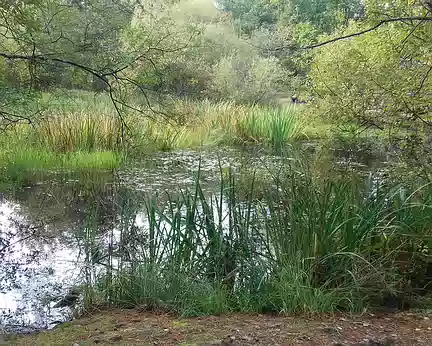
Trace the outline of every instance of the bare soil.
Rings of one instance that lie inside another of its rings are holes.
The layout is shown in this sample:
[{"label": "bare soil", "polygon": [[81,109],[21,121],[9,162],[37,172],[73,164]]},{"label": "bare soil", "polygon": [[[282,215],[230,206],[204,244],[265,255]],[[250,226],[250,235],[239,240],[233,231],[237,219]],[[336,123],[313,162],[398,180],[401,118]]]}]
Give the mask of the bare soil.
[{"label": "bare soil", "polygon": [[408,345],[423,346],[432,345],[432,313],[409,313],[348,315],[344,314],[320,314],[308,316],[281,316],[236,314],[195,318],[180,318],[167,314],[157,314],[132,310],[116,310],[102,312],[59,326],[53,330],[0,342],[4,345],[66,345],[70,346],[87,345],[208,345],[330,345],[371,346]]}]

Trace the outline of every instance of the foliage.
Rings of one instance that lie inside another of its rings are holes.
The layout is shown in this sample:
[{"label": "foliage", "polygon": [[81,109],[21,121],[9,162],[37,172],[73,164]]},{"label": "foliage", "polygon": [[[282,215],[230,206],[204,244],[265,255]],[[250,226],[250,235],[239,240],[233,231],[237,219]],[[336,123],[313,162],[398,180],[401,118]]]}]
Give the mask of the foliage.
[{"label": "foliage", "polygon": [[300,93],[307,94],[308,90],[305,86],[305,79],[309,72],[312,59],[312,53],[298,48],[303,47],[317,43],[319,36],[325,33],[331,33],[340,28],[348,25],[349,20],[354,18],[358,19],[363,16],[364,6],[362,2],[357,0],[337,1],[320,0],[316,1],[290,0],[280,0],[276,1],[262,0],[251,1],[237,0],[224,0],[220,2],[223,9],[230,12],[236,25],[237,31],[247,35],[251,40],[252,44],[260,49],[262,55],[269,57],[275,57],[279,60],[285,71],[284,82],[284,87],[291,91],[291,95]]},{"label": "foliage", "polygon": [[[341,41],[322,48],[317,52],[310,77],[313,89],[319,98],[318,102],[320,113],[329,115],[340,124],[355,123],[362,126],[381,129],[392,135],[395,140],[404,142],[404,146],[412,147],[408,156],[422,158],[429,149],[429,138],[431,131],[429,120],[431,115],[430,98],[432,91],[432,59],[431,42],[432,26],[430,22],[420,22],[407,25],[402,22],[394,22],[369,33],[346,41]],[[398,16],[419,15],[423,13],[423,8],[402,5],[393,9]],[[357,32],[371,25],[352,23],[348,30],[338,34]],[[373,6],[370,11],[375,11]]]},{"label": "foliage", "polygon": [[315,1],[299,0],[289,0],[286,7],[286,11],[283,15],[284,19],[289,21],[293,21],[297,23],[308,23],[313,25],[317,29],[322,32],[331,32],[342,25],[346,25],[349,19],[350,19],[362,16],[363,6],[362,1],[356,0],[345,0],[341,1],[335,0],[319,0]]},{"label": "foliage", "polygon": [[220,3],[223,9],[230,12],[233,16],[235,25],[240,32],[250,35],[254,31],[262,27],[269,27],[277,22],[279,13],[278,12],[281,6],[282,1],[252,0],[253,1],[243,0],[222,0]]},{"label": "foliage", "polygon": [[213,68],[214,78],[212,87],[220,98],[240,102],[258,103],[270,100],[276,94],[278,83],[283,78],[282,71],[276,59],[272,58],[246,59],[240,56],[228,56],[221,59]]},{"label": "foliage", "polygon": [[271,109],[272,108],[262,109],[256,108],[251,110],[250,114],[237,120],[236,126],[238,137],[247,142],[253,142],[257,143],[264,142],[268,142],[274,150],[279,151],[283,148],[287,141],[301,137],[304,126],[299,118],[299,112],[293,107],[289,108]]},{"label": "foliage", "polygon": [[[119,45],[118,36],[121,29],[130,21],[130,14],[121,3],[102,0],[92,0],[84,3],[72,2],[69,7],[58,1],[36,1],[11,8],[7,6],[1,8],[3,15],[11,19],[3,25],[3,30],[9,31],[8,39],[4,40],[1,46],[1,51],[12,51],[17,54],[31,55],[36,54],[54,56],[64,60],[68,60],[95,70],[101,70],[106,66],[116,64],[121,57],[119,53]],[[83,70],[67,68],[61,64],[44,62],[39,64],[28,60],[26,64],[28,82],[37,87],[45,88],[53,85],[65,87],[91,88],[93,81],[90,75]],[[117,16],[111,16],[114,11]]]},{"label": "foliage", "polygon": [[[183,1],[172,4],[162,2],[162,10],[150,14],[146,12],[140,13],[134,18],[132,28],[125,37],[127,49],[142,50],[141,45],[152,46],[147,41],[157,41],[160,47],[165,53],[163,59],[144,62],[135,69],[135,79],[159,92],[169,93],[180,97],[209,98],[220,98],[232,100],[239,102],[251,102],[266,101],[279,88],[284,74],[276,59],[261,57],[258,51],[243,38],[237,35],[231,22],[207,0],[191,2]],[[172,40],[182,43],[185,48],[180,51],[171,52],[168,47],[173,46]],[[172,32],[174,27],[175,36],[165,34]],[[153,28],[157,25],[159,29],[156,33]],[[154,35],[150,39],[147,33]]]},{"label": "foliage", "polygon": [[243,0],[222,0],[221,3],[223,8],[231,13],[237,26],[240,31],[249,35],[254,31],[261,28],[271,28],[280,21],[286,24],[293,24],[308,23],[312,25],[321,32],[332,32],[335,28],[345,24],[350,19],[361,15],[362,11],[362,2],[357,0],[332,1],[324,0],[311,1],[303,0],[279,0],[275,1],[265,0],[255,0],[251,1]]},{"label": "foliage", "polygon": [[[150,310],[172,310],[185,315],[215,314],[232,311],[255,312],[277,312],[358,311],[383,304],[391,296],[402,305],[430,292],[430,280],[427,244],[430,240],[431,208],[429,186],[423,186],[411,192],[400,186],[364,185],[348,175],[338,178],[315,180],[307,168],[294,164],[267,172],[267,179],[259,189],[265,193],[255,194],[255,173],[247,177],[247,194],[242,193],[237,184],[237,178],[233,171],[221,172],[220,194],[208,196],[202,191],[198,175],[195,188],[175,195],[153,196],[146,200],[144,218],[139,225],[134,222],[137,210],[142,210],[139,201],[131,195],[117,204],[123,206],[118,234],[115,241],[122,246],[123,251],[99,256],[107,270],[94,278],[88,303],[125,307],[141,306]],[[99,247],[94,238],[91,248]]]}]

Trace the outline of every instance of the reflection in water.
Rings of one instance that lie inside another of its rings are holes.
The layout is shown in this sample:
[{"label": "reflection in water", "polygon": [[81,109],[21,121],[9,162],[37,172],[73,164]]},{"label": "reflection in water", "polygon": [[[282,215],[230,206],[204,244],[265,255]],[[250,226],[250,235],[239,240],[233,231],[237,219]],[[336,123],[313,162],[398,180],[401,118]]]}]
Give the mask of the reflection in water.
[{"label": "reflection in water", "polygon": [[48,328],[53,321],[63,321],[66,317],[63,312],[50,309],[51,302],[62,290],[62,285],[73,281],[79,274],[76,264],[76,251],[61,244],[58,239],[43,236],[44,230],[34,227],[24,218],[18,205],[4,200],[0,203],[0,241],[1,245],[0,252],[1,261],[0,270],[0,323],[6,330],[11,329],[24,331],[30,328]]},{"label": "reflection in water", "polygon": [[[138,249],[144,249],[150,238],[144,194],[167,190],[171,192],[192,185],[199,166],[201,170],[200,179],[206,192],[219,192],[217,181],[220,168],[243,165],[243,159],[230,152],[219,155],[212,153],[181,152],[174,154],[158,154],[149,158],[145,164],[119,172],[89,172],[77,174],[57,174],[17,192],[13,195],[0,198],[0,331],[28,331],[52,326],[71,317],[69,308],[53,309],[54,305],[72,288],[85,282],[93,282],[98,276],[98,271],[115,268],[117,259],[123,263],[132,262]],[[280,158],[268,157],[264,166],[261,158],[249,155],[245,161],[251,167],[268,166],[269,162],[279,162]],[[229,220],[215,214],[215,221],[227,229]],[[169,234],[169,224],[162,228]],[[140,260],[147,257],[143,252]],[[161,193],[159,199],[167,198]],[[154,203],[163,203],[158,199]]]}]

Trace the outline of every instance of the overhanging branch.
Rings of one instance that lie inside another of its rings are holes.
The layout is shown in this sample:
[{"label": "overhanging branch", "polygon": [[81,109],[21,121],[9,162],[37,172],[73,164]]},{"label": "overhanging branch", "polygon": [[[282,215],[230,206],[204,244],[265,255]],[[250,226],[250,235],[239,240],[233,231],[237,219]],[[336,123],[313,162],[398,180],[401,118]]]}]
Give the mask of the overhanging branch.
[{"label": "overhanging branch", "polygon": [[[373,26],[367,29],[361,31],[346,35],[338,37],[328,40],[315,44],[301,47],[297,47],[297,49],[304,50],[312,49],[320,47],[339,41],[362,35],[373,31],[377,29],[383,25],[394,22],[413,21],[432,21],[432,17],[428,16],[429,17],[421,16],[412,16],[410,17],[401,17],[384,19],[379,22]],[[275,51],[287,49],[291,49],[296,48],[293,46],[285,46],[279,47],[274,49]]]},{"label": "overhanging branch", "polygon": [[38,61],[47,63],[52,62],[59,63],[81,69],[87,72],[103,81],[108,87],[110,85],[104,75],[99,73],[93,69],[78,63],[68,60],[54,57],[50,57],[46,55],[36,55],[38,54],[29,55],[11,54],[3,52],[0,52],[0,57],[2,57],[11,60],[15,60]]}]

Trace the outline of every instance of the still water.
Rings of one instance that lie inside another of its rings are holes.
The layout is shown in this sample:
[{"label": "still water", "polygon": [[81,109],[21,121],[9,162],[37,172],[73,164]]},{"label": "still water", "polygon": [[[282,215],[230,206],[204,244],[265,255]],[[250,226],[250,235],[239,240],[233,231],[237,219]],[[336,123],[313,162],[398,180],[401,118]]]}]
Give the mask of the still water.
[{"label": "still water", "polygon": [[[173,194],[193,186],[199,169],[199,178],[206,194],[219,194],[218,178],[221,171],[230,167],[240,171],[244,167],[270,167],[281,164],[281,158],[257,152],[243,152],[233,149],[206,152],[188,151],[156,154],[124,169],[115,172],[97,171],[75,173],[55,172],[38,175],[26,187],[7,194],[0,194],[0,332],[28,332],[51,327],[73,318],[70,308],[54,308],[55,304],[69,292],[70,288],[88,281],[89,277],[94,278],[101,266],[98,257],[105,250],[119,242],[118,235],[120,227],[125,227],[123,215],[127,212],[129,220],[126,227],[144,230],[148,227],[143,202],[146,197],[158,194],[162,199],[165,191]],[[344,166],[350,165],[356,169],[373,170],[382,159],[351,151],[336,152],[335,165]],[[89,248],[89,225],[98,232],[91,234],[91,244]],[[294,159],[289,157],[283,160]]]}]

